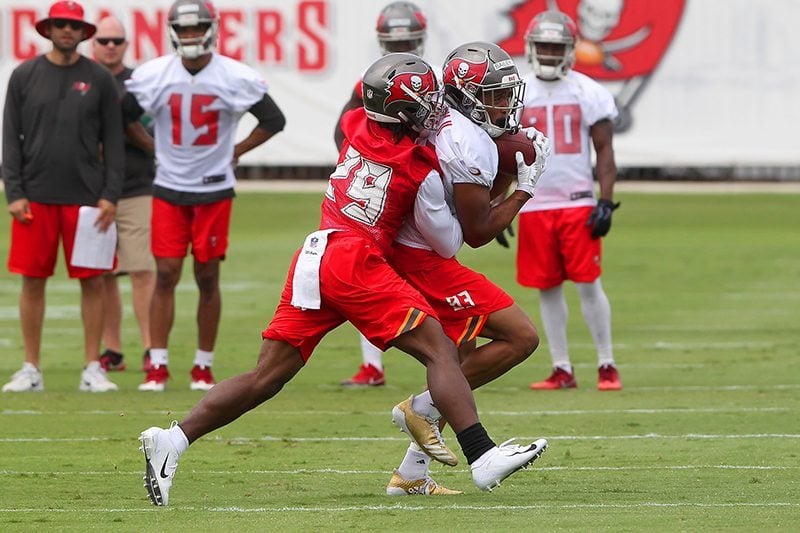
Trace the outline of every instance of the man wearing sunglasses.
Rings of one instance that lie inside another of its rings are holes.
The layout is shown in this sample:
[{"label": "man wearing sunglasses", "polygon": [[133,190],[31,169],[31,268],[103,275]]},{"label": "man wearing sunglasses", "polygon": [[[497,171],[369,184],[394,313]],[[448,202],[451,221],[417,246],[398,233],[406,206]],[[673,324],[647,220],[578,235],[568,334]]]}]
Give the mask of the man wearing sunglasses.
[{"label": "man wearing sunglasses", "polygon": [[[106,371],[120,371],[126,368],[122,352],[121,326],[122,320],[122,304],[117,276],[127,274],[130,278],[133,309],[139,328],[140,336],[147,360],[150,345],[149,324],[149,306],[155,283],[155,261],[150,250],[150,220],[152,209],[152,185],[155,173],[154,160],[151,149],[148,153],[133,142],[125,140],[125,171],[122,191],[117,207],[116,219],[118,232],[117,265],[115,272],[105,274],[105,322],[103,332],[104,351],[99,361]],[[125,65],[123,61],[128,45],[125,29],[117,18],[108,15],[97,22],[97,31],[92,41],[94,59],[109,70],[114,77],[120,97],[125,93],[125,81],[131,77],[133,70]],[[140,121],[146,129],[151,122],[148,115],[144,115]],[[147,132],[152,136],[152,127]]]},{"label": "man wearing sunglasses", "polygon": [[81,391],[102,392],[118,389],[107,377],[99,362],[99,350],[103,324],[103,274],[108,270],[72,265],[71,260],[80,206],[95,206],[100,210],[94,223],[100,231],[107,231],[115,221],[116,204],[121,189],[124,163],[123,132],[118,96],[113,79],[106,69],[77,52],[78,44],[94,35],[97,27],[83,20],[83,8],[75,1],[58,1],[51,6],[48,17],[36,22],[36,31],[53,43],[50,51],[23,63],[13,71],[9,81],[3,120],[2,170],[9,213],[13,217],[8,265],[10,272],[23,275],[20,314],[25,357],[23,366],[3,388],[4,393],[43,390],[43,377],[40,368],[40,352],[45,306],[46,281],[54,272],[60,239],[63,243],[69,277],[80,279],[85,361],[79,387]]}]

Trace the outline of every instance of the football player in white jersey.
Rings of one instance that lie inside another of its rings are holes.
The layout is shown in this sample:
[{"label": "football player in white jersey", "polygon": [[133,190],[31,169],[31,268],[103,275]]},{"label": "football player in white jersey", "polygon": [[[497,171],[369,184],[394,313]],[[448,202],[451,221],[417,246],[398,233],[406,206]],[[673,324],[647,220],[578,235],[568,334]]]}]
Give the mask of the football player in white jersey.
[{"label": "football player in white jersey", "polygon": [[[498,149],[493,139],[518,128],[516,117],[521,110],[524,84],[510,55],[493,43],[473,42],[457,47],[446,59],[443,76],[448,113],[441,122],[433,140],[444,180],[446,199],[457,215],[466,242],[473,247],[479,247],[491,241],[511,223],[521,207],[533,196],[536,182],[544,167],[548,153],[547,140],[532,127],[527,133],[537,151],[537,159],[529,166],[518,157],[516,189],[506,198],[496,195],[495,180],[498,167]],[[458,345],[462,371],[471,388],[475,389],[494,380],[528,358],[538,345],[539,337],[531,320],[506,292],[479,273],[464,266],[453,257],[446,258],[438,255],[412,221],[408,221],[397,236],[390,263],[400,275],[425,296],[436,312],[445,332]],[[444,495],[458,493],[435,483],[428,473],[430,458],[412,441],[403,460],[392,476],[386,490],[388,495]],[[410,409],[429,419],[440,419],[429,393],[425,391],[402,402],[395,409]],[[476,337],[491,339],[476,349]]]},{"label": "football player in white jersey", "polygon": [[[240,156],[263,143],[284,128],[285,117],[267,92],[267,86],[259,73],[244,64],[213,52],[218,32],[218,15],[211,2],[200,0],[177,0],[171,5],[167,21],[170,38],[175,53],[149,61],[137,68],[126,84],[128,91],[123,101],[126,124],[132,124],[143,112],[153,116],[155,134],[154,149],[158,164],[153,191],[152,248],[157,264],[157,280],[150,311],[151,348],[149,361],[145,361],[146,378],[138,389],[145,391],[163,391],[169,377],[167,340],[174,320],[174,295],[188,247],[193,250],[195,279],[200,293],[197,313],[198,343],[191,375],[191,390],[209,390],[215,383],[211,370],[221,309],[219,282],[220,261],[225,257],[235,180],[234,168]],[[246,112],[253,114],[259,122],[246,138],[236,144],[234,137],[239,119]]]},{"label": "football player in white jersey", "polygon": [[[520,213],[517,264],[517,281],[524,286],[539,289],[541,316],[553,363],[553,373],[545,380],[530,384],[533,390],[547,390],[577,387],[575,375],[568,353],[567,326],[568,309],[563,291],[563,281],[575,282],[580,299],[582,313],[598,351],[598,390],[618,390],[622,387],[612,352],[610,304],[601,284],[601,240],[610,230],[612,213],[620,205],[613,202],[613,192],[616,170],[612,140],[613,124],[617,111],[612,94],[587,76],[572,70],[577,33],[574,21],[559,11],[545,11],[533,18],[526,32],[526,50],[533,72],[527,75],[522,126],[535,126],[551,139],[552,151],[547,170],[537,185],[535,198],[529,200]],[[599,199],[595,199],[590,142],[596,153],[596,173],[599,184]]]},{"label": "football player in white jersey", "polygon": [[[422,57],[427,33],[427,20],[420,8],[410,1],[395,1],[388,4],[381,10],[376,23],[376,34],[382,56],[394,52],[406,52]],[[355,375],[342,381],[340,385],[349,387],[380,386],[385,384],[384,369],[382,363],[382,351],[370,343],[364,335],[360,335],[361,352],[363,361]],[[343,107],[334,131],[334,139],[338,150],[341,148],[344,138],[341,126],[341,119],[348,110],[363,106],[360,79],[354,89],[349,100]]]}]

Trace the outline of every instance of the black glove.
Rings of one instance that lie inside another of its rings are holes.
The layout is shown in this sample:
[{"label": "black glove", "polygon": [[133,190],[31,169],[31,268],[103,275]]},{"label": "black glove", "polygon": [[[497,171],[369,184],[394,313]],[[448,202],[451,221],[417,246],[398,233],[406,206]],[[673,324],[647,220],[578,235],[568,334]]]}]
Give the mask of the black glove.
[{"label": "black glove", "polygon": [[509,236],[513,237],[515,234],[512,226],[508,226],[505,230],[496,236],[496,240],[502,247],[506,248],[510,247],[509,241],[505,235],[505,231],[507,231]]},{"label": "black glove", "polygon": [[614,203],[610,200],[600,199],[595,207],[592,211],[586,223],[586,226],[592,226],[591,235],[593,239],[605,236],[609,232],[611,225],[613,211],[620,207],[620,202]]}]

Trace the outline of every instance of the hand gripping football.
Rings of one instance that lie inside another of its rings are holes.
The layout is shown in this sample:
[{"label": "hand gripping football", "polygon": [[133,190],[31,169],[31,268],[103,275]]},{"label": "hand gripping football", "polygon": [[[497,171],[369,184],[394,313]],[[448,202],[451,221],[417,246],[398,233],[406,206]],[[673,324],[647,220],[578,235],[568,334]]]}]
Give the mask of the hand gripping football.
[{"label": "hand gripping football", "polygon": [[517,173],[517,165],[515,155],[518,151],[522,153],[526,164],[530,165],[535,161],[536,155],[535,149],[532,140],[528,139],[525,131],[520,130],[516,133],[505,133],[494,139],[498,152],[498,173],[511,176],[516,177]]}]

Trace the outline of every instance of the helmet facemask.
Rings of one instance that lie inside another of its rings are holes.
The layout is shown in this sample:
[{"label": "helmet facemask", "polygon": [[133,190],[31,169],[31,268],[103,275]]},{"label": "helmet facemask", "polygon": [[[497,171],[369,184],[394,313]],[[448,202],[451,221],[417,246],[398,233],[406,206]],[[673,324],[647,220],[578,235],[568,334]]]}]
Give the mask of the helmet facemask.
[{"label": "helmet facemask", "polygon": [[541,79],[549,81],[564,78],[575,63],[575,46],[577,38],[577,30],[573,21],[563,13],[554,10],[540,13],[530,23],[525,36],[527,58],[536,76]]},{"label": "helmet facemask", "polygon": [[378,39],[381,55],[386,55],[390,53],[410,53],[421,57],[424,53],[425,36],[423,31],[422,35],[415,38],[410,37],[401,39],[383,38],[379,35]]},{"label": "helmet facemask", "polygon": [[391,53],[410,53],[421,57],[424,52],[424,47],[427,31],[427,22],[423,13],[415,4],[405,1],[395,1],[384,7],[379,16],[376,26],[377,39],[382,56]]},{"label": "helmet facemask", "polygon": [[[215,45],[218,32],[218,20],[214,8],[210,3],[197,0],[187,2],[178,0],[169,11],[168,27],[171,44],[179,56],[189,59],[195,59],[212,51]],[[194,37],[181,37],[179,30],[194,27],[204,30],[202,34]]]},{"label": "helmet facemask", "polygon": [[[542,42],[528,41],[526,44],[526,51],[529,62],[536,76],[544,80],[552,81],[560,78],[564,78],[574,63],[575,58],[574,43],[564,43]],[[561,48],[560,54],[553,49]]]},{"label": "helmet facemask", "polygon": [[[462,83],[460,89],[461,103],[457,106],[469,118],[487,132],[493,139],[507,132],[512,132],[519,129],[518,116],[523,107],[525,84],[517,74],[509,74],[499,83],[482,85],[471,82]],[[458,78],[454,79],[458,82],[462,81]]]}]

